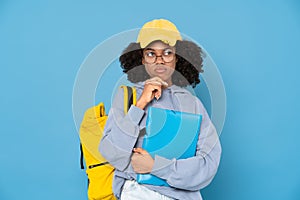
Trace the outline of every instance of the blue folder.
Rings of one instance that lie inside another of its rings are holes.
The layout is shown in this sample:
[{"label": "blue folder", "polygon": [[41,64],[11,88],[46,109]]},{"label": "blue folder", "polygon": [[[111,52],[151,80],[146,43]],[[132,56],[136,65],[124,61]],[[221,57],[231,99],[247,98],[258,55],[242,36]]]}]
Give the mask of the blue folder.
[{"label": "blue folder", "polygon": [[[146,123],[146,133],[143,140],[142,148],[148,151],[150,155],[154,158],[155,154],[169,159],[183,159],[195,156],[197,143],[200,131],[200,127],[202,119],[202,115],[195,114],[157,108],[153,107],[149,107],[148,112]],[[164,180],[153,175],[149,174],[137,174],[137,182],[143,184],[148,184],[162,186],[169,186],[169,184]]]}]

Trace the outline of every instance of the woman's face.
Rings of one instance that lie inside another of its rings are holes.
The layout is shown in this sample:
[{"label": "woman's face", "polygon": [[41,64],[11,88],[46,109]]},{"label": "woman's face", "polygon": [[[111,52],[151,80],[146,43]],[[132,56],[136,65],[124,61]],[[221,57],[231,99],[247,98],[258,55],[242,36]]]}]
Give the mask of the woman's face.
[{"label": "woman's face", "polygon": [[175,69],[176,64],[175,47],[172,47],[160,41],[155,41],[146,47],[143,51],[143,57],[142,62],[145,66],[145,68],[150,77],[159,77],[170,85],[172,85],[172,75]]}]

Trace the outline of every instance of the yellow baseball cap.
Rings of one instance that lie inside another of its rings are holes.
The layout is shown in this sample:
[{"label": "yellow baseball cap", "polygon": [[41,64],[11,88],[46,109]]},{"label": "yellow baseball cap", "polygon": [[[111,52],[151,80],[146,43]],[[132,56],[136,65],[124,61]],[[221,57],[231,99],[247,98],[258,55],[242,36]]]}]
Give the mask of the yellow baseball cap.
[{"label": "yellow baseball cap", "polygon": [[171,46],[175,46],[177,40],[182,40],[180,33],[175,25],[171,22],[165,19],[155,19],[144,24],[139,33],[137,40],[138,43],[140,43],[141,48],[144,48],[152,42],[158,40],[159,40]]}]

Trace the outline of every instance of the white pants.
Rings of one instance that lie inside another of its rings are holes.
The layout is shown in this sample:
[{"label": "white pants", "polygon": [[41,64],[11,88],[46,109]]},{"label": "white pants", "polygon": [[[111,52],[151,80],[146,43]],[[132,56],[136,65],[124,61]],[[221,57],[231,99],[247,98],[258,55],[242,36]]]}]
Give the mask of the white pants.
[{"label": "white pants", "polygon": [[132,180],[126,180],[124,186],[123,184],[123,189],[122,191],[120,200],[172,200],[172,198],[170,198],[157,192],[151,190],[147,188],[142,185],[138,184],[136,181]]}]

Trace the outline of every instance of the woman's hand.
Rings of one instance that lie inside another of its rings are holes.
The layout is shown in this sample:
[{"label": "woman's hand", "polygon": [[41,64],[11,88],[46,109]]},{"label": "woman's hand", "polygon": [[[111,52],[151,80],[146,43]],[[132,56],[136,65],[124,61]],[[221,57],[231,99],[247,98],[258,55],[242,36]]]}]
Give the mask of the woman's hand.
[{"label": "woman's hand", "polygon": [[134,152],[131,158],[131,164],[133,168],[134,172],[143,174],[144,173],[150,173],[152,169],[154,164],[154,160],[149,153],[145,150],[141,148],[134,148],[133,152]]},{"label": "woman's hand", "polygon": [[136,104],[136,106],[142,109],[144,109],[149,102],[151,102],[154,97],[158,100],[160,97],[162,92],[162,88],[167,87],[168,85],[167,83],[158,77],[154,77],[145,81],[144,89],[141,96],[138,100]]}]

